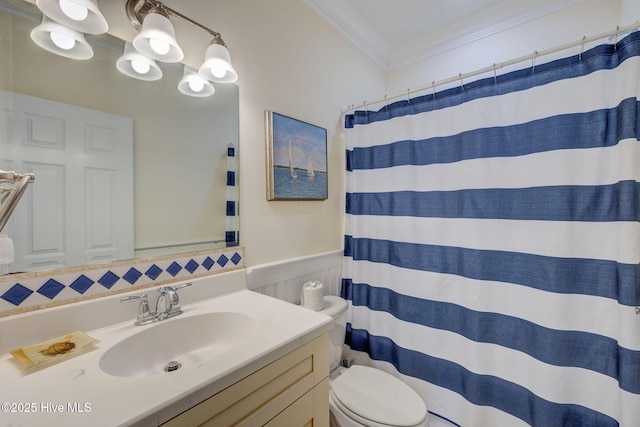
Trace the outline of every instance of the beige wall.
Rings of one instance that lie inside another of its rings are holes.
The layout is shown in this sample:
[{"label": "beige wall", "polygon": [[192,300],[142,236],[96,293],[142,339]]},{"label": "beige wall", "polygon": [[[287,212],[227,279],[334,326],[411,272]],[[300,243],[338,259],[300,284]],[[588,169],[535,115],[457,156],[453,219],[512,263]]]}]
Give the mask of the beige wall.
[{"label": "beige wall", "polygon": [[[343,241],[344,181],[344,152],[342,107],[352,103],[354,99],[365,99],[379,92],[384,85],[385,74],[376,64],[361,53],[343,36],[300,1],[281,0],[277,1],[253,1],[252,8],[256,21],[247,44],[241,45],[242,51],[253,49],[253,54],[240,58],[237,64],[246,73],[240,89],[241,189],[241,240],[246,249],[245,254],[248,266],[342,248]],[[272,110],[326,128],[328,135],[329,199],[321,202],[267,202],[263,110]]]}]

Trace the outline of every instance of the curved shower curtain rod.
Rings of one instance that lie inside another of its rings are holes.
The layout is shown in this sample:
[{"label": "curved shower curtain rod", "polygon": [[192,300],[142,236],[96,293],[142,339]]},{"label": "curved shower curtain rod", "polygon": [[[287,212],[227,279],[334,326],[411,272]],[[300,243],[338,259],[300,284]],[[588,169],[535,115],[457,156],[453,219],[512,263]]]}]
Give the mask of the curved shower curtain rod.
[{"label": "curved shower curtain rod", "polygon": [[459,81],[462,82],[466,79],[482,74],[490,72],[495,72],[501,68],[529,60],[534,60],[539,57],[574,47],[581,46],[583,50],[585,44],[605,38],[616,36],[616,44],[618,35],[634,31],[640,27],[640,22],[636,21],[635,23],[625,26],[617,26],[615,30],[589,37],[585,36],[579,40],[561,45],[545,50],[539,51],[504,62],[494,64],[490,66],[467,73],[462,73],[452,77],[437,81],[431,82],[433,83],[410,89],[405,92],[383,97],[368,101],[364,101],[362,104],[343,107],[342,111],[344,113],[370,105],[384,102],[385,104],[390,100],[403,97],[407,97],[413,93],[435,88],[442,85]]}]

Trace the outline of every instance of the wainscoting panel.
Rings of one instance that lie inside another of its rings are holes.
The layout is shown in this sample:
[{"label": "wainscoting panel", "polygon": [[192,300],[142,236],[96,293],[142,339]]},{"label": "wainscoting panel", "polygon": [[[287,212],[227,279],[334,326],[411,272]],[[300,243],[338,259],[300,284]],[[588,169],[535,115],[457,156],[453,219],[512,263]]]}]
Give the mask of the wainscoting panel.
[{"label": "wainscoting panel", "polygon": [[295,304],[300,304],[300,297],[304,283],[311,281],[319,281],[324,285],[325,295],[340,295],[343,251],[339,250],[324,253],[265,264],[247,268],[247,279],[248,289]]}]

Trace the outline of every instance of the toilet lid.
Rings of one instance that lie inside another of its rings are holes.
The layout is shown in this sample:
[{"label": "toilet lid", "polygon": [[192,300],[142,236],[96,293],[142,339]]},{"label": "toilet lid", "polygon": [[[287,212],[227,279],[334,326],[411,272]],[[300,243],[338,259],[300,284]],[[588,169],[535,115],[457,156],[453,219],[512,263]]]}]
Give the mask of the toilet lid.
[{"label": "toilet lid", "polygon": [[414,426],[420,424],[426,417],[426,406],[420,397],[407,385],[395,377],[380,370],[364,366],[354,365],[346,370],[331,383],[331,389],[335,398],[339,400],[348,410],[361,417],[378,423],[402,427]]}]

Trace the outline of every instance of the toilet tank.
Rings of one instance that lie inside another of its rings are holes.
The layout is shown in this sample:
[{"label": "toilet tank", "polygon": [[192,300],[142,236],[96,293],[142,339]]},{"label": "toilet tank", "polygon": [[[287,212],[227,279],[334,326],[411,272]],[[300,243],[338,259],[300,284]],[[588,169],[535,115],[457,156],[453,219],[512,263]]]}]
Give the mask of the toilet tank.
[{"label": "toilet tank", "polygon": [[346,300],[336,296],[324,296],[324,308],[319,312],[334,318],[334,324],[329,336],[330,340],[330,371],[332,371],[339,366],[342,358],[343,346],[345,340],[346,328],[347,308],[348,306]]}]

